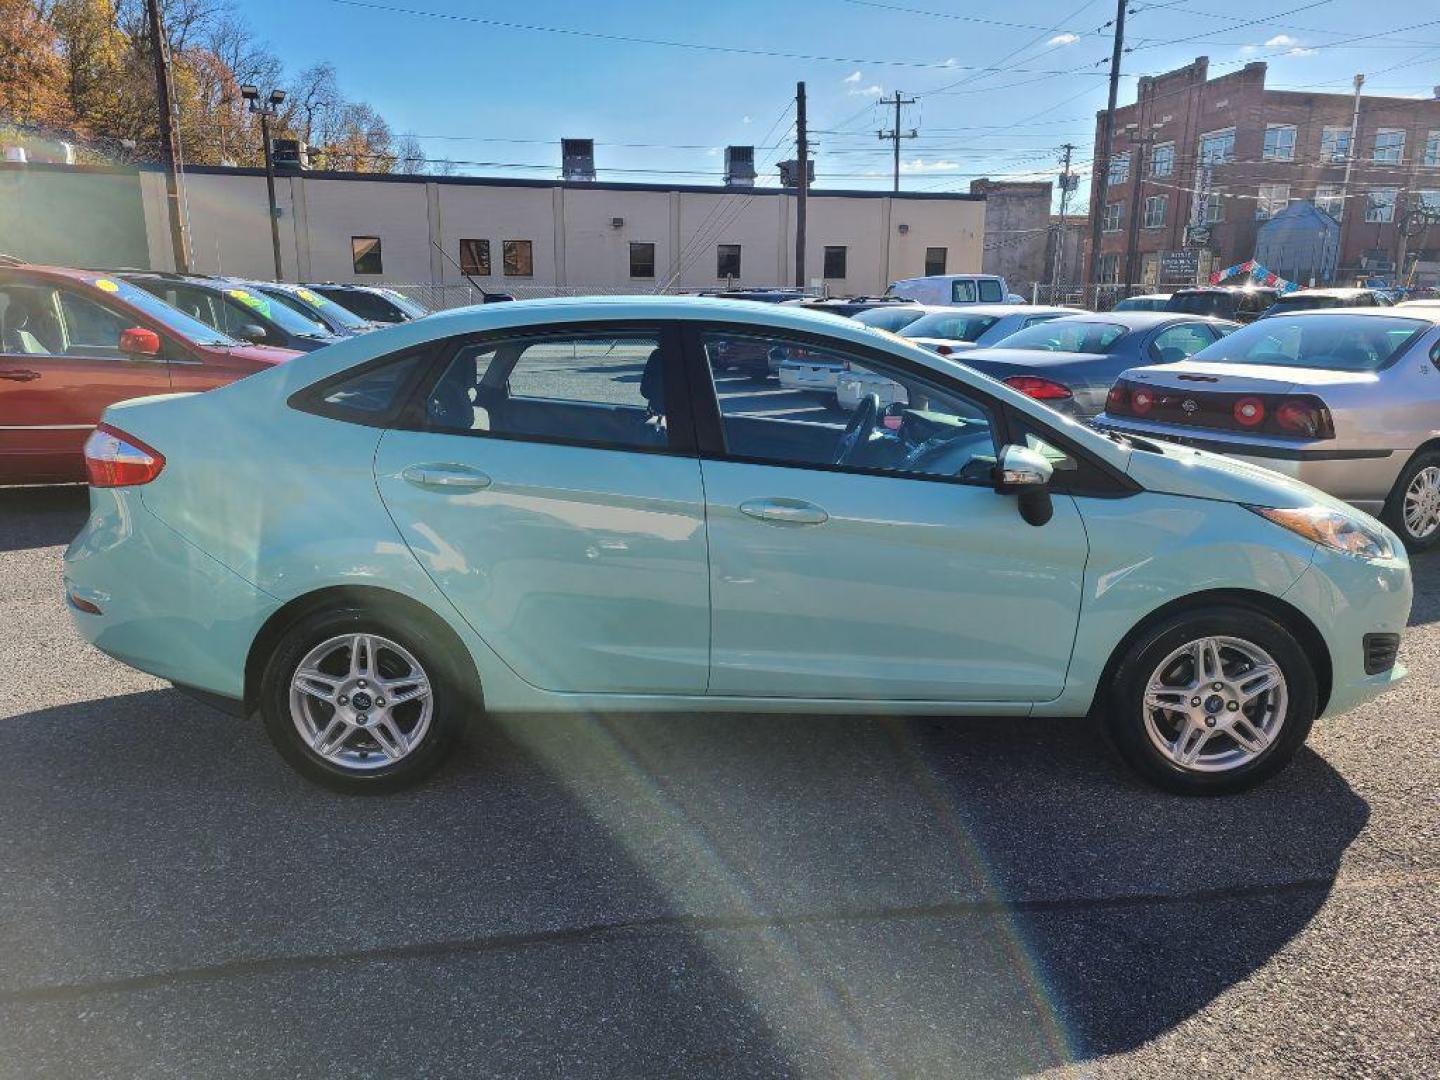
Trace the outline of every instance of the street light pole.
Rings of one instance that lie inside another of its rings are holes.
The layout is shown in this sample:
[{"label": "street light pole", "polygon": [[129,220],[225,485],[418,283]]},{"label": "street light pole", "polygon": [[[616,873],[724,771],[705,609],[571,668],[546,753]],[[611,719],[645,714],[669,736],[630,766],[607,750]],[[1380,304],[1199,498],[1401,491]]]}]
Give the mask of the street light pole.
[{"label": "street light pole", "polygon": [[272,145],[269,122],[287,95],[283,90],[272,90],[266,102],[260,104],[258,88],[252,85],[241,86],[241,95],[248,103],[249,111],[259,115],[261,122],[266,180],[275,277],[276,282],[284,280],[279,230]]}]

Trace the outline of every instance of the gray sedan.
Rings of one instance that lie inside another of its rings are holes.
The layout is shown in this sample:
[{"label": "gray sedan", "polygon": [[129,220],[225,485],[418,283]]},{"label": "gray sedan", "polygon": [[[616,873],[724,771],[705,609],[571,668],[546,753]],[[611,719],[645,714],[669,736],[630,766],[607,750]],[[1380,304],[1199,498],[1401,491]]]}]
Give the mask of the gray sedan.
[{"label": "gray sedan", "polygon": [[949,358],[1002,381],[1070,415],[1085,419],[1103,411],[1107,393],[1123,370],[1143,364],[1171,363],[1183,360],[1239,328],[1234,322],[1170,312],[1127,311],[1102,314],[1072,315],[1022,329],[988,349],[956,351]]},{"label": "gray sedan", "polygon": [[957,351],[969,348],[988,348],[1002,341],[1018,331],[1036,324],[1059,318],[1084,313],[1074,308],[1005,304],[1001,305],[972,305],[932,308],[924,315],[900,329],[899,334],[938,354],[948,356]]}]

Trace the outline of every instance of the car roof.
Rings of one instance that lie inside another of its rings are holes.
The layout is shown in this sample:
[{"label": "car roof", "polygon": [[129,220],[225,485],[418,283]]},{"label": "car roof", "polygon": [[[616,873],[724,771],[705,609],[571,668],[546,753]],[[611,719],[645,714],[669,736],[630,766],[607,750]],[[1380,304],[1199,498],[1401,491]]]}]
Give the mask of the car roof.
[{"label": "car roof", "polygon": [[1172,311],[1145,311],[1124,310],[1093,313],[1079,313],[1053,320],[1058,323],[1073,322],[1103,322],[1123,325],[1129,330],[1143,330],[1170,323],[1201,322],[1215,324],[1228,324],[1229,320]]},{"label": "car roof", "polygon": [[1279,300],[1298,299],[1315,296],[1350,297],[1374,293],[1380,290],[1366,287],[1336,287],[1332,288],[1319,288],[1298,290],[1284,295],[1278,298]]},{"label": "car roof", "polygon": [[[1304,309],[1283,313],[1283,318],[1327,318],[1342,317],[1365,318],[1412,318],[1433,323],[1440,323],[1440,306],[1427,308],[1423,305],[1418,304],[1404,310],[1398,310],[1398,306],[1373,307]],[[1262,321],[1268,322],[1270,317]]]}]

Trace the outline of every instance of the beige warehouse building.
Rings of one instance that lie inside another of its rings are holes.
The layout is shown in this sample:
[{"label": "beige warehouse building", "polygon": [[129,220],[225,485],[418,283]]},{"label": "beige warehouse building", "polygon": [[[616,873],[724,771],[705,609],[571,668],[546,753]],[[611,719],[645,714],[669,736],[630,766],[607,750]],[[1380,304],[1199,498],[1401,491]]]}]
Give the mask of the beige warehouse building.
[{"label": "beige warehouse building", "polygon": [[[484,289],[526,296],[591,292],[643,292],[717,287],[732,281],[756,286],[793,283],[796,197],[788,190],[524,179],[304,173],[277,177],[281,258],[285,279],[420,285],[465,294],[466,269]],[[7,252],[32,261],[174,269],[163,176],[158,170],[39,165],[0,165]],[[957,193],[901,193],[821,190],[808,198],[806,277],[836,293],[875,293],[895,279],[931,272],[979,272],[986,216],[984,197]],[[274,276],[264,174],[256,170],[206,167],[185,171],[181,205],[189,228],[193,270],[265,278]]]}]

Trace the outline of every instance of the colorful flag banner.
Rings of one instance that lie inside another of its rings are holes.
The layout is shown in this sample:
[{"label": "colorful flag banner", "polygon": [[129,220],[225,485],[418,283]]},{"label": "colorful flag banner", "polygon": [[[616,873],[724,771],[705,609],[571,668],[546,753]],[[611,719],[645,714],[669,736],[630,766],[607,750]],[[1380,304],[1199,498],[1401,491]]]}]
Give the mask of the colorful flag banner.
[{"label": "colorful flag banner", "polygon": [[1211,284],[1217,284],[1229,278],[1243,274],[1249,274],[1251,283],[1276,288],[1279,293],[1284,294],[1298,290],[1301,286],[1278,275],[1253,259],[1211,273],[1209,280]]}]

